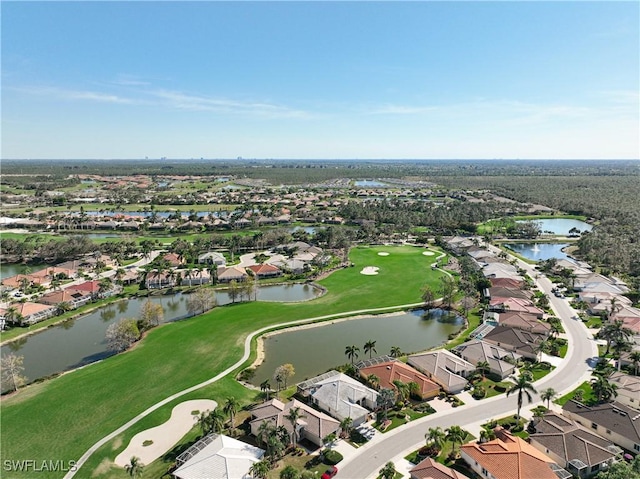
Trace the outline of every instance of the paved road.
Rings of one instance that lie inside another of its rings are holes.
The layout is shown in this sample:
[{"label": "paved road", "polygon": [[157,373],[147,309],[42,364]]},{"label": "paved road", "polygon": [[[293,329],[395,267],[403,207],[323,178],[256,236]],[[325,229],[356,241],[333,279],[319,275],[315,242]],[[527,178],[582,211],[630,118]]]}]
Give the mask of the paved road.
[{"label": "paved road", "polygon": [[[346,457],[341,466],[339,476],[348,479],[375,477],[377,471],[393,458],[418,447],[424,444],[424,435],[430,427],[438,426],[445,428],[454,425],[462,426],[488,420],[495,417],[502,417],[516,412],[517,406],[515,394],[508,397],[501,395],[463,406],[421,419],[382,435],[377,435],[375,440],[358,449],[352,456]],[[560,366],[535,384],[536,390],[541,391],[550,387],[563,394],[570,391],[589,377],[591,371],[586,359],[597,355],[597,347],[582,322],[571,319],[576,313],[569,305],[566,299],[557,298],[551,293],[552,283],[530,265],[520,261],[518,265],[527,271],[530,276],[534,278],[539,275],[536,281],[540,289],[548,295],[553,310],[562,321],[569,341],[569,346],[567,354]],[[529,408],[541,400],[536,393]]]}]

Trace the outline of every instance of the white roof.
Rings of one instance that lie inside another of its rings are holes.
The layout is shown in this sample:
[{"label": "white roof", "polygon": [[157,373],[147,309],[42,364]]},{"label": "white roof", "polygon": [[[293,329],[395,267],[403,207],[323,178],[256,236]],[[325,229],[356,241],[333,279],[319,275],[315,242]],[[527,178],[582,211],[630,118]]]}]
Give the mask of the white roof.
[{"label": "white roof", "polygon": [[208,444],[195,454],[172,474],[176,477],[182,479],[242,479],[249,478],[249,470],[254,463],[260,461],[264,454],[264,450],[224,435],[218,435]]}]

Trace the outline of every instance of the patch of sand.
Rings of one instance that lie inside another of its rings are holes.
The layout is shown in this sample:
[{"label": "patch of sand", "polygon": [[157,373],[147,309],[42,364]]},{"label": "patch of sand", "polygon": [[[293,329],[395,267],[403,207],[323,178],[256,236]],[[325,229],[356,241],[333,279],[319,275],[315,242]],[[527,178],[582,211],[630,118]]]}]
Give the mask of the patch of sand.
[{"label": "patch of sand", "polygon": [[378,255],[381,256],[389,256],[390,253],[386,252],[378,252]]},{"label": "patch of sand", "polygon": [[[143,464],[147,465],[167,452],[195,425],[195,419],[191,412],[195,410],[203,411],[212,410],[218,405],[214,400],[202,399],[182,402],[174,407],[169,420],[158,426],[148,429],[137,434],[132,438],[129,444],[116,458],[114,462],[122,467],[129,463],[132,456],[136,456],[140,458]],[[154,442],[147,446],[142,446],[147,439]]]},{"label": "patch of sand", "polygon": [[368,266],[364,268],[363,269],[360,273],[364,275],[377,275],[378,273],[379,268],[377,267]]},{"label": "patch of sand", "polygon": [[433,252],[429,251],[426,251],[422,252],[423,255],[428,256],[433,256],[436,254]]}]

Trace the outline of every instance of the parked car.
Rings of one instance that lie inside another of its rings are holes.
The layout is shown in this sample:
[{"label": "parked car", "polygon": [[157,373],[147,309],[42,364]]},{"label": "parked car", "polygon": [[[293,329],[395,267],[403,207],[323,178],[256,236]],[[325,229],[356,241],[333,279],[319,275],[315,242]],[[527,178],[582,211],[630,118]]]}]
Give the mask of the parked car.
[{"label": "parked car", "polygon": [[322,474],[321,479],[330,479],[334,477],[338,473],[338,469],[336,466],[332,466],[332,467],[328,469]]}]

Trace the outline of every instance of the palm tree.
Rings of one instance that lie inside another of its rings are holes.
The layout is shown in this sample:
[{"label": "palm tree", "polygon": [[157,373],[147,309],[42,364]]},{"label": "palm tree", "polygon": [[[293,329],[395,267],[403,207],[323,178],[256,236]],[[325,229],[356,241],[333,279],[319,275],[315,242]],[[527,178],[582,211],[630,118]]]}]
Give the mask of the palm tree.
[{"label": "palm tree", "polygon": [[372,353],[377,353],[376,348],[375,350],[376,341],[370,340],[365,343],[363,350],[364,349],[365,354],[369,353],[370,358],[372,357]]},{"label": "palm tree", "polygon": [[401,347],[393,346],[390,351],[390,356],[394,358],[397,358],[403,356],[403,354],[400,348]]},{"label": "palm tree", "polygon": [[484,381],[486,372],[490,370],[490,364],[486,361],[479,361],[476,365],[476,369],[480,374],[482,377],[482,381],[483,379]]},{"label": "palm tree", "polygon": [[225,417],[223,413],[220,409],[216,408],[211,411],[208,415],[209,432],[219,433],[223,430]]},{"label": "palm tree", "polygon": [[351,417],[346,417],[342,421],[341,420],[340,427],[342,431],[346,437],[350,437],[349,436],[353,427],[353,421]]},{"label": "palm tree", "polygon": [[386,464],[379,472],[380,477],[384,479],[393,479],[395,476],[397,472],[395,468],[395,466],[393,462],[390,461],[386,463]]},{"label": "palm tree", "polygon": [[640,364],[640,351],[634,351],[630,354],[629,358],[632,363],[634,370],[634,374],[638,376],[638,368]]},{"label": "palm tree", "polygon": [[232,396],[227,398],[223,410],[224,412],[229,415],[231,424],[232,431],[235,427],[234,422],[234,418],[238,411],[239,404],[238,400]]},{"label": "palm tree", "polygon": [[266,444],[268,438],[272,433],[275,429],[269,421],[263,420],[259,427],[258,426],[257,437],[258,441],[262,444]]},{"label": "palm tree", "polygon": [[408,399],[409,393],[409,388],[408,384],[403,382],[399,380],[395,380],[394,379],[393,384],[395,387],[397,392],[398,400],[404,403]]},{"label": "palm tree", "polygon": [[485,429],[483,428],[480,432],[479,442],[482,443],[490,441],[496,438],[495,432],[491,429]]},{"label": "palm tree", "polygon": [[531,393],[535,393],[537,392],[533,385],[530,382],[530,376],[526,374],[520,374],[517,378],[513,375],[509,377],[516,383],[507,390],[507,397],[512,393],[517,392],[517,403],[518,407],[517,412],[517,419],[520,420],[520,413],[523,401],[525,394],[530,404],[532,400],[532,396]]},{"label": "palm tree", "polygon": [[422,398],[422,393],[420,385],[416,382],[412,381],[407,384],[409,392],[409,396],[419,400],[420,399]]},{"label": "palm tree", "polygon": [[380,380],[378,376],[374,374],[369,374],[366,378],[367,383],[374,389],[378,389],[380,385]]},{"label": "palm tree", "polygon": [[351,346],[347,346],[345,350],[345,353],[350,360],[352,365],[354,364],[354,358],[357,359],[358,357],[358,353],[360,350],[357,346],[353,345]]},{"label": "palm tree", "polygon": [[383,412],[383,420],[387,420],[387,411],[390,406],[392,406],[395,399],[395,393],[392,389],[384,388],[378,392],[378,396],[376,401],[378,407],[382,408]]},{"label": "palm tree", "polygon": [[292,426],[293,431],[292,436],[291,435],[294,448],[297,447],[297,440],[298,432],[297,423],[298,419],[302,419],[302,418],[306,417],[301,411],[300,407],[293,407],[289,410],[289,414],[285,415],[285,418],[288,419]]},{"label": "palm tree", "polygon": [[271,468],[269,461],[265,460],[260,461],[256,462],[249,468],[249,473],[253,478],[258,479],[266,479],[269,472]]},{"label": "palm tree", "polygon": [[542,400],[547,402],[547,409],[549,409],[550,405],[550,401],[556,398],[557,396],[557,392],[552,388],[547,388],[541,392],[541,396],[540,396]]},{"label": "palm tree", "polygon": [[461,446],[465,440],[467,436],[467,432],[463,430],[459,425],[453,425],[445,430],[446,435],[445,438],[453,444],[452,454],[456,453],[456,445],[458,442]]},{"label": "palm tree", "polygon": [[428,432],[425,434],[425,438],[427,445],[431,444],[434,449],[441,450],[443,445],[446,438],[446,434],[440,426],[433,428],[429,428]]},{"label": "palm tree", "polygon": [[598,333],[598,337],[607,341],[607,348],[605,352],[605,356],[609,354],[612,343],[626,343],[633,335],[633,331],[626,327],[622,321],[618,320],[603,326]]},{"label": "palm tree", "polygon": [[605,376],[597,374],[591,381],[591,387],[599,402],[600,403],[608,401],[613,397],[617,397],[617,386],[609,381]]},{"label": "palm tree", "polygon": [[144,464],[141,462],[140,458],[136,456],[132,456],[129,463],[125,465],[125,469],[131,478],[132,477],[137,478],[141,477],[144,469]]},{"label": "palm tree", "polygon": [[267,379],[260,384],[260,388],[262,392],[264,392],[266,397],[266,401],[270,400],[269,399],[269,395],[271,388],[271,386],[268,379]]}]

